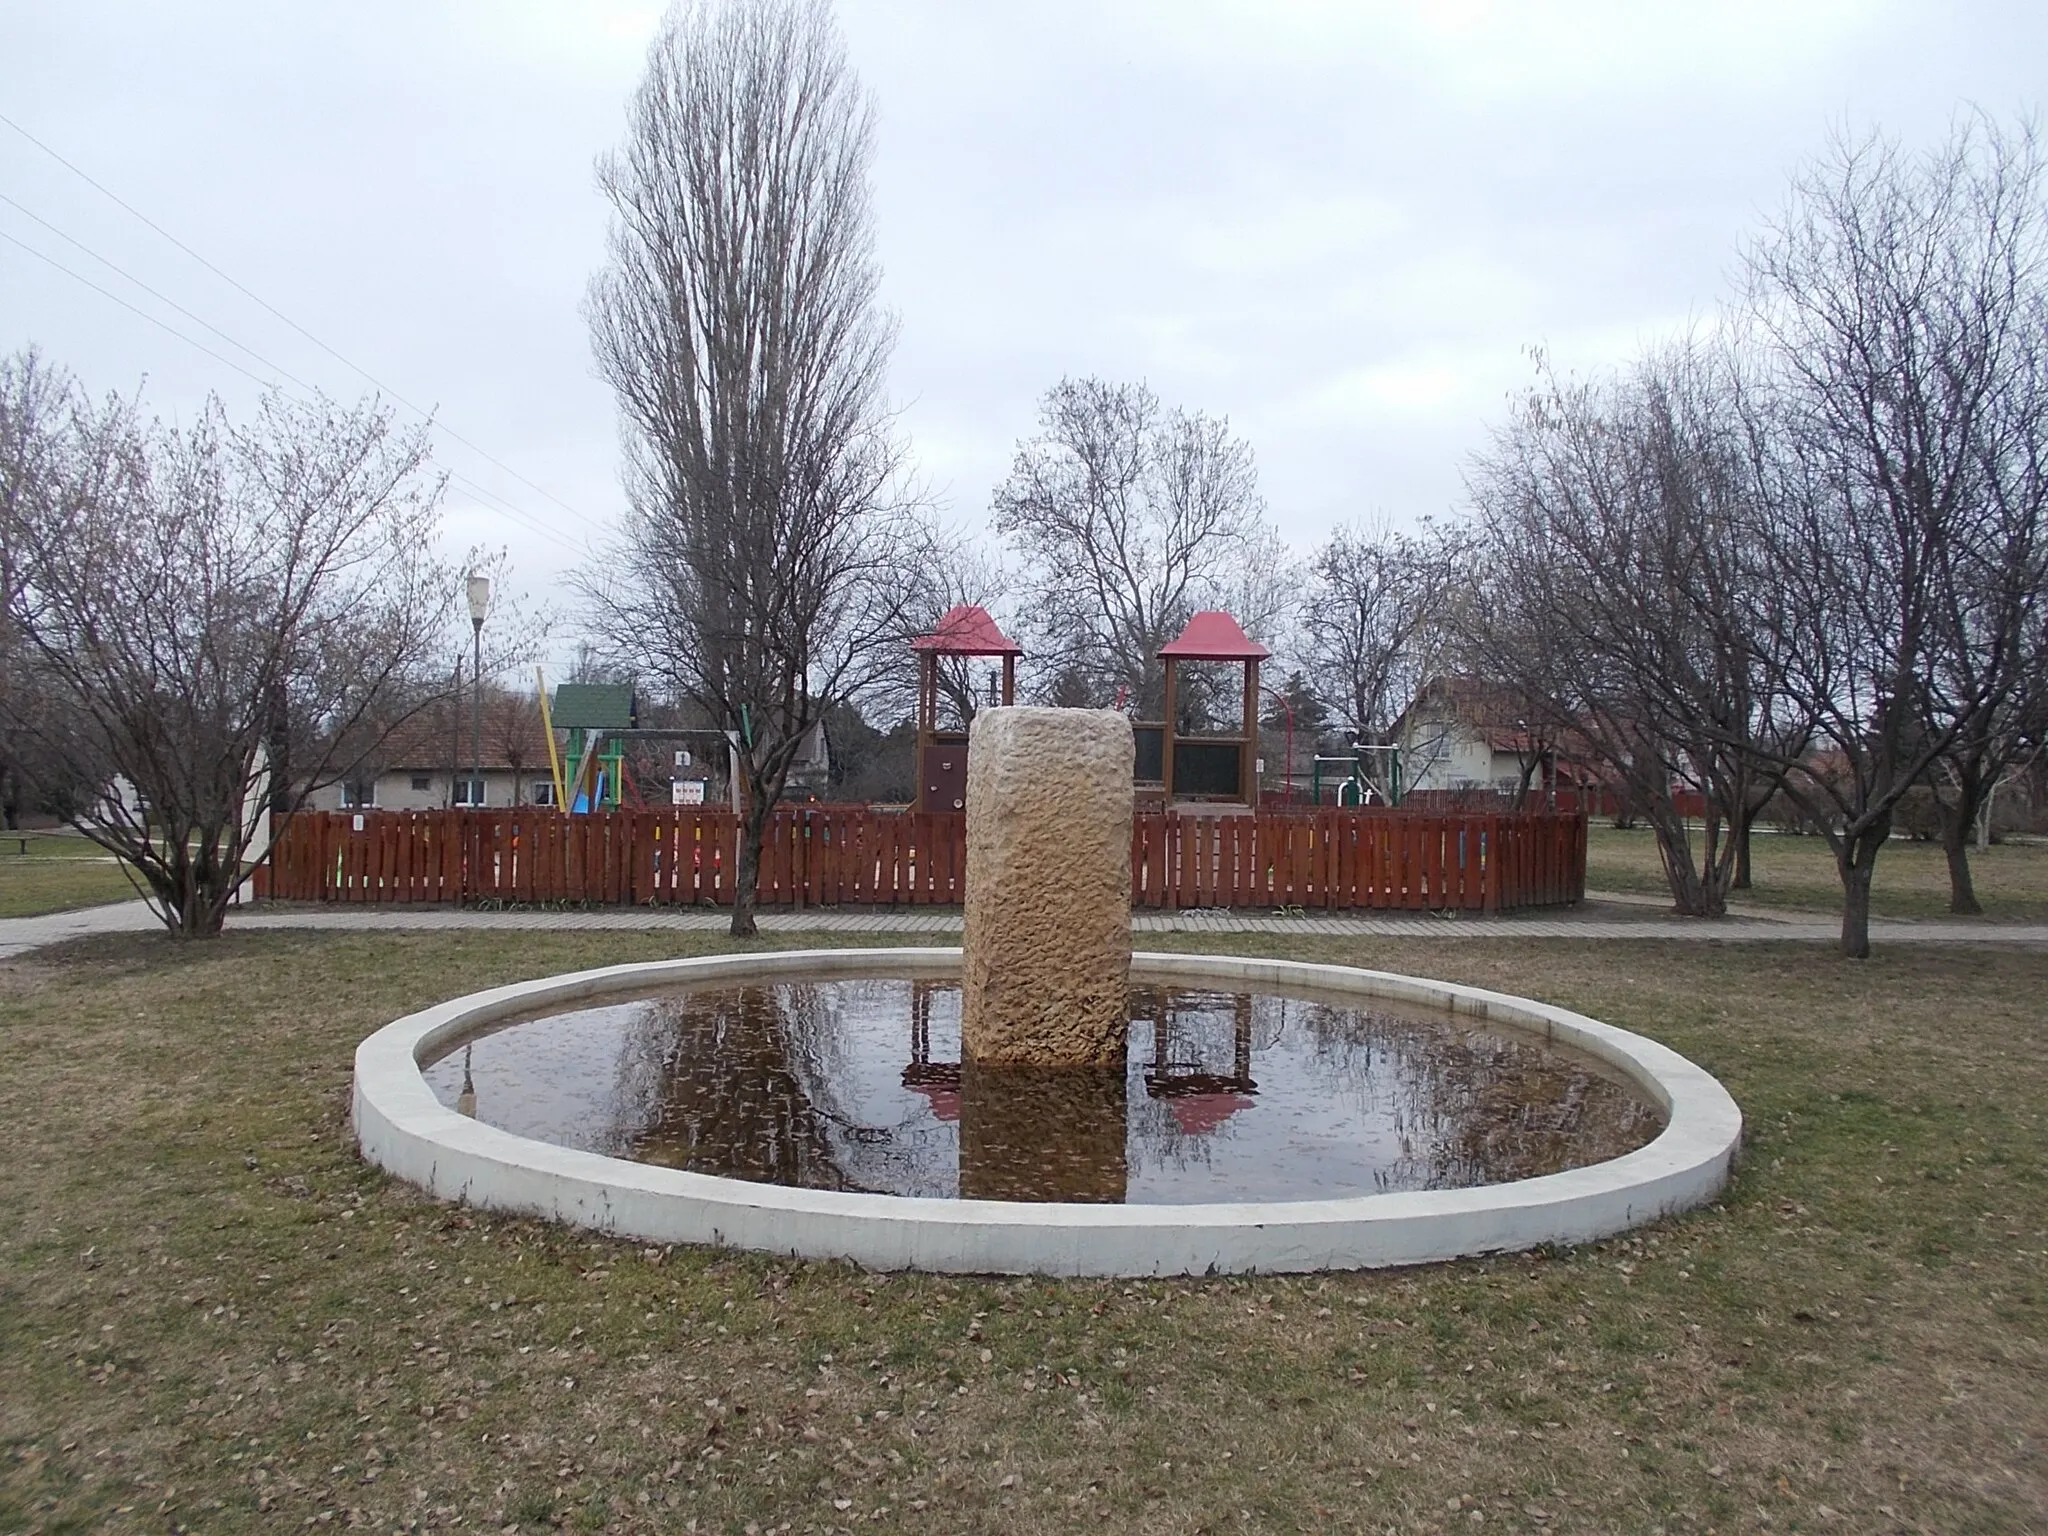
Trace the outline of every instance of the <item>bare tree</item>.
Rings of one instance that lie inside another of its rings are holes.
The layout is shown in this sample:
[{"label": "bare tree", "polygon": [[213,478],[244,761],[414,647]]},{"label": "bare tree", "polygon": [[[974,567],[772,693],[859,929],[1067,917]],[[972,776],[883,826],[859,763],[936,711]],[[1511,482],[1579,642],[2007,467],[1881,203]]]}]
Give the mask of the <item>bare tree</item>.
[{"label": "bare tree", "polygon": [[[932,540],[918,569],[904,572],[905,626],[914,634],[932,634],[947,611],[964,604],[982,607],[1002,627],[1017,623],[1009,602],[1012,576],[989,551],[956,534]],[[988,657],[938,657],[936,680],[944,728],[965,730],[990,698]],[[886,673],[865,701],[867,718],[889,723],[915,718],[919,665],[918,654],[905,647],[889,660]]]},{"label": "bare tree", "polygon": [[523,803],[524,780],[528,770],[547,766],[546,749],[542,743],[542,717],[538,692],[492,686],[485,694],[485,737],[496,759],[509,767],[512,784],[512,804],[516,807]]},{"label": "bare tree", "polygon": [[1251,448],[1219,418],[1162,407],[1148,387],[1090,379],[1064,380],[1041,399],[1039,435],[1020,444],[1009,477],[994,495],[996,525],[1023,558],[1020,581],[1026,638],[1060,692],[1102,706],[1121,698],[1148,718],[1163,710],[1163,678],[1156,654],[1203,607],[1226,607],[1255,638],[1273,640],[1289,615],[1289,586],[1284,549],[1264,512]]},{"label": "bare tree", "polygon": [[[477,743],[474,737],[474,642],[464,608],[463,622],[435,640],[442,650],[422,657],[411,686],[390,691],[336,730],[330,723],[302,718],[279,696],[266,746],[275,814],[290,815],[314,787],[299,772],[301,762],[330,761],[337,768],[322,781],[341,780],[354,794],[371,795],[379,778],[396,767],[420,767],[429,761],[446,769],[446,807],[464,806]],[[557,618],[551,604],[534,605],[512,587],[506,552],[471,547],[458,564],[439,566],[440,579],[453,582],[459,572],[485,575],[492,583],[488,620],[482,638],[485,743],[499,742],[495,702],[504,691],[494,679],[510,672],[517,675],[543,651]],[[538,732],[538,700],[528,694],[529,702]],[[449,642],[455,643],[452,667],[443,662]]]},{"label": "bare tree", "polygon": [[[6,618],[24,664],[0,704],[6,724],[93,788],[74,823],[129,867],[173,934],[183,937],[214,935],[247,869],[247,850],[265,809],[290,812],[307,791],[345,776],[376,739],[366,722],[395,722],[424,703],[448,642],[455,573],[432,557],[440,486],[425,474],[425,430],[398,435],[384,410],[265,400],[253,422],[236,426],[212,399],[188,429],[142,423],[127,401],[91,408],[64,382],[65,419],[46,420],[28,454],[10,453],[14,484],[1,531],[13,571]],[[271,744],[287,737],[295,744],[290,783],[278,800],[262,796]],[[0,368],[0,395],[16,397],[32,366],[25,360]]]},{"label": "bare tree", "polygon": [[1426,681],[1445,667],[1458,591],[1467,581],[1475,543],[1465,530],[1426,523],[1414,536],[1369,523],[1338,528],[1311,559],[1308,587],[1301,607],[1301,643],[1308,674],[1320,696],[1334,705],[1350,732],[1372,745],[1390,743],[1395,724]]},{"label": "bare tree", "polygon": [[827,706],[871,686],[908,634],[907,572],[915,569],[924,531],[892,491],[900,459],[882,397],[893,326],[878,309],[869,188],[873,117],[823,0],[734,0],[677,6],[665,21],[632,104],[625,144],[599,163],[599,182],[613,209],[608,265],[593,282],[587,307],[599,367],[617,394],[623,418],[629,510],[619,548],[585,583],[601,638],[614,655],[734,736],[745,807],[731,932],[753,934],[761,837],[804,738]]},{"label": "bare tree", "polygon": [[2008,135],[1980,118],[1961,124],[1939,150],[1913,157],[1883,138],[1841,143],[1796,181],[1787,214],[1748,254],[1748,311],[1764,344],[1768,374],[1748,402],[1759,492],[1752,534],[1780,579],[1752,605],[1752,625],[1787,690],[1814,719],[1825,756],[1778,757],[1790,792],[1827,833],[1844,889],[1843,953],[1867,956],[1870,879],[1902,796],[1987,730],[1985,710],[2030,651],[2016,633],[2038,609],[2044,232],[2041,165],[2031,129]]},{"label": "bare tree", "polygon": [[2048,285],[2043,285],[2038,228],[2032,291],[2022,298],[2004,377],[1984,403],[1979,449],[1982,528],[1969,547],[1958,588],[1962,600],[1950,616],[1950,642],[1937,651],[1925,702],[1923,729],[1932,735],[1953,724],[1953,739],[1930,776],[1950,878],[1950,912],[1979,914],[1969,858],[1970,838],[2000,782],[2034,755],[2048,726]]},{"label": "bare tree", "polygon": [[[1485,674],[1512,689],[1573,755],[1597,763],[1628,809],[1653,825],[1677,910],[1694,915],[1722,914],[1750,824],[1781,776],[1757,768],[1758,742],[1781,748],[1785,726],[1773,677],[1746,629],[1739,594],[1765,588],[1772,574],[1740,531],[1749,514],[1743,443],[1721,355],[1684,343],[1645,358],[1631,372],[1593,384],[1562,381],[1539,356],[1540,380],[1473,468],[1469,484],[1485,535],[1480,593],[1466,637]],[[1706,812],[1697,843],[1677,797],[1680,787],[1699,793]]]},{"label": "bare tree", "polygon": [[[2040,755],[2043,736],[2048,733],[2048,612],[2048,578],[2037,575],[2029,581],[1996,586],[1982,594],[1983,604],[1969,618],[1977,642],[1943,658],[1935,699],[1973,698],[1952,744],[1929,775],[1950,879],[1949,911],[1961,915],[1981,914],[1969,858],[1971,838],[1981,830],[1988,840],[1990,811],[1996,788],[2016,776]],[[2034,609],[2032,624],[2000,617],[2000,609]],[[1934,728],[1941,715],[1930,710],[1929,729]]]},{"label": "bare tree", "polygon": [[[0,360],[0,530],[6,533],[0,540],[0,717],[22,706],[28,657],[12,618],[21,581],[22,549],[12,531],[57,480],[61,445],[76,404],[69,381],[50,367],[33,348],[19,355]],[[0,807],[6,827],[15,828],[32,779],[52,781],[49,762],[29,762],[33,746],[21,731],[0,733]]]}]

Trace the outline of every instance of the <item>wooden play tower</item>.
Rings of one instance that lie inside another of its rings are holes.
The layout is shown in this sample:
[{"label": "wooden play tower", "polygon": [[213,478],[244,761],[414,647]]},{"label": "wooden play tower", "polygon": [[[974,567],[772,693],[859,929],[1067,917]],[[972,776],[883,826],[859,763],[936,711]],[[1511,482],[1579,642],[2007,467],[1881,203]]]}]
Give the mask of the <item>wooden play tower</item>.
[{"label": "wooden play tower", "polygon": [[[1219,806],[1237,804],[1256,809],[1259,793],[1257,770],[1259,666],[1272,652],[1248,637],[1233,616],[1218,609],[1196,612],[1177,639],[1159,649],[1164,674],[1163,741],[1158,765],[1164,800],[1170,807],[1177,801],[1200,801]],[[1235,733],[1180,734],[1178,717],[1177,667],[1185,662],[1236,662],[1243,668],[1242,729]]]},{"label": "wooden play tower", "polygon": [[1023,648],[1006,636],[982,607],[963,603],[949,610],[930,633],[910,642],[920,661],[917,713],[917,810],[924,812],[963,812],[965,805],[968,735],[963,720],[959,729],[940,730],[940,664],[948,658],[1001,657],[1000,704],[1015,703],[1015,664]]}]

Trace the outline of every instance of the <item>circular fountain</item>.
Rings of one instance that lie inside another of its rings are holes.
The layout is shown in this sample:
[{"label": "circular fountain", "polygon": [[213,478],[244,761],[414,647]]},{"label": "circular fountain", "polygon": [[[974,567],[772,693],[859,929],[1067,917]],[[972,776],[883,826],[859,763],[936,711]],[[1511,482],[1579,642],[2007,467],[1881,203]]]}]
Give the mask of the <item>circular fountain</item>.
[{"label": "circular fountain", "polygon": [[1357,968],[1213,956],[1130,953],[1128,928],[1130,728],[1107,712],[995,709],[977,718],[969,770],[968,909],[964,949],[833,950],[743,954],[610,967],[479,992],[395,1021],[358,1050],[354,1122],[365,1157],[439,1196],[652,1241],[720,1244],[884,1268],[1118,1275],[1363,1268],[1595,1238],[1710,1199],[1723,1185],[1741,1129],[1740,1111],[1713,1077],[1653,1041],[1529,999]]}]

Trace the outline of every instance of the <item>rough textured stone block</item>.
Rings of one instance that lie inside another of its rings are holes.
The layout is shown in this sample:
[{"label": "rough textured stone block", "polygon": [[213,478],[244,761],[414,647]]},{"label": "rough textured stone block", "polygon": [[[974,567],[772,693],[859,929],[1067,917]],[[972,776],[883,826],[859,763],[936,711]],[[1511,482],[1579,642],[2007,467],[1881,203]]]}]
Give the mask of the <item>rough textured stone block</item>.
[{"label": "rough textured stone block", "polygon": [[1009,707],[984,710],[974,717],[969,752],[962,1034],[964,1055],[984,1063],[1047,1066],[1109,1066],[1124,1060],[1128,1018],[1126,994],[1130,952],[1130,865],[1134,748],[1129,720],[1114,711]]}]

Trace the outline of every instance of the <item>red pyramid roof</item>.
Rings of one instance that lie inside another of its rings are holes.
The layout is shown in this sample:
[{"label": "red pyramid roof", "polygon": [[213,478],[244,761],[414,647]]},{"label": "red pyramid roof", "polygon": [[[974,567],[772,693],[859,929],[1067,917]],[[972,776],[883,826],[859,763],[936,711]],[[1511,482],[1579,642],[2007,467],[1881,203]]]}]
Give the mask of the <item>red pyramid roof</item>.
[{"label": "red pyramid roof", "polygon": [[1169,1110],[1181,1131],[1188,1135],[1201,1135],[1211,1133],[1239,1110],[1251,1107],[1255,1101],[1249,1097],[1235,1092],[1178,1096],[1168,1100]]},{"label": "red pyramid roof", "polygon": [[961,604],[952,608],[944,615],[931,633],[911,640],[912,649],[958,655],[1023,655],[1023,648],[1004,635],[984,609],[977,605]]},{"label": "red pyramid roof", "polygon": [[1232,616],[1220,610],[1206,610],[1194,614],[1179,637],[1160,649],[1159,655],[1194,660],[1262,660],[1272,655],[1269,649],[1251,640]]}]

